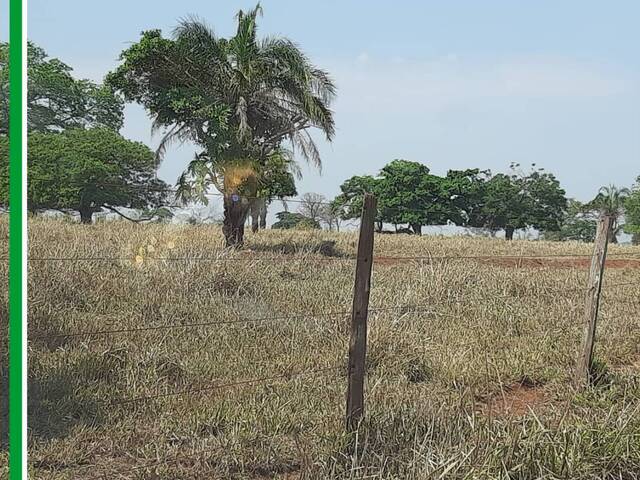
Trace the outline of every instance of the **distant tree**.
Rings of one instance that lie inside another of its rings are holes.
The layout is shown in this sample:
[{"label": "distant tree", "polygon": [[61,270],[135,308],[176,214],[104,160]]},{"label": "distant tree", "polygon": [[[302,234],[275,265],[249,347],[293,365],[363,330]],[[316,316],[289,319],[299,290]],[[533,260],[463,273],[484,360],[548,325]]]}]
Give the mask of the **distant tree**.
[{"label": "distant tree", "polygon": [[491,174],[489,170],[482,171],[479,169],[469,169],[465,170],[452,170],[448,171],[444,181],[447,197],[451,204],[451,208],[450,212],[451,216],[450,220],[460,226],[473,227],[484,227],[486,223],[485,214],[486,185]]},{"label": "distant tree", "polygon": [[313,222],[320,223],[323,219],[325,207],[328,203],[326,197],[321,194],[309,192],[301,196],[298,212],[307,218],[311,219]]},{"label": "distant tree", "polygon": [[283,200],[287,197],[292,197],[297,195],[295,180],[302,178],[300,170],[290,153],[280,149],[270,156],[261,170],[258,184],[257,197],[251,204],[250,208],[251,226],[254,233],[260,229],[265,229],[268,207],[274,199],[278,199]]},{"label": "distant tree", "polygon": [[276,213],[278,221],[272,225],[272,229],[292,229],[296,228],[303,229],[320,229],[320,223],[299,213],[284,211]]},{"label": "distant tree", "polygon": [[627,188],[619,188],[614,185],[601,187],[598,194],[590,204],[590,205],[599,210],[602,214],[611,216],[614,220],[611,228],[609,241],[612,243],[617,243],[617,238],[623,228],[620,223],[620,219],[624,213],[625,203],[632,192]]},{"label": "distant tree", "polygon": [[381,170],[379,180],[376,186],[376,191],[379,196],[379,203],[382,217],[385,222],[396,224],[408,224],[415,234],[421,234],[422,225],[442,225],[456,215],[448,194],[446,183],[443,178],[429,174],[429,168],[420,163],[403,160],[394,160],[388,164]]},{"label": "distant tree", "polygon": [[167,196],[167,185],[156,178],[156,162],[152,151],[144,144],[127,140],[112,130],[104,128],[68,130],[60,133],[30,133],[28,141],[28,208],[32,211],[51,209],[80,212],[81,223],[91,223],[93,214],[105,208],[126,217],[117,207],[141,209],[155,208],[161,205]]},{"label": "distant tree", "polygon": [[580,202],[576,200],[570,199],[568,203],[568,207],[561,222],[559,230],[546,232],[544,234],[544,239],[555,241],[571,241],[594,242],[596,233],[598,212],[593,210],[589,205]]},{"label": "distant tree", "polygon": [[[27,99],[27,126],[29,131],[53,132],[74,128],[106,127],[118,131],[122,126],[123,118],[124,101],[109,89],[88,80],[76,79],[72,76],[72,68],[56,58],[49,58],[43,49],[30,42],[27,46],[28,74]],[[0,58],[4,57],[4,51],[8,50],[8,44],[0,44]],[[0,112],[5,112],[4,107]],[[4,81],[3,77],[0,84]]]},{"label": "distant tree", "polygon": [[519,164],[511,164],[512,174],[498,174],[490,178],[486,183],[485,197],[483,209],[483,215],[486,227],[493,231],[504,229],[506,240],[512,240],[515,230],[528,227],[532,227],[542,231],[558,231],[568,203],[564,192],[555,176],[540,169],[534,170],[527,174],[517,172]]},{"label": "distant tree", "polygon": [[[364,193],[370,193],[377,194],[377,188],[379,181],[372,176],[353,176],[345,181],[340,187],[341,192],[331,203],[331,208],[341,220],[350,220],[360,218],[363,206]],[[376,217],[376,229],[378,232],[382,231],[383,220],[379,208]]]},{"label": "distant tree", "polygon": [[333,202],[329,202],[331,203],[324,204],[320,214],[322,221],[327,227],[329,231],[333,231],[334,229],[339,232],[340,230],[342,219],[340,215],[340,208]]},{"label": "distant tree", "polygon": [[632,235],[632,241],[634,245],[640,245],[640,176],[636,179],[636,183],[626,199],[624,204],[625,210],[625,220],[624,231]]}]

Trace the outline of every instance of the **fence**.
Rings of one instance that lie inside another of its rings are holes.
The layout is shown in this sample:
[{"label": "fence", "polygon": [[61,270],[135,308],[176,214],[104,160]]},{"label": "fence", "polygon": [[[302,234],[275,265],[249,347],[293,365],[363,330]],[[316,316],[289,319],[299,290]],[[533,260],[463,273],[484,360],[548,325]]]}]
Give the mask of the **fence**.
[{"label": "fence", "polygon": [[[416,312],[435,312],[434,305],[401,305],[381,307],[370,307],[371,278],[373,266],[376,260],[374,253],[374,224],[376,208],[376,200],[372,195],[365,195],[360,226],[356,257],[328,257],[317,260],[324,261],[355,262],[354,285],[352,307],[331,312],[302,312],[288,315],[253,318],[239,318],[219,321],[172,324],[58,333],[44,332],[35,332],[29,336],[29,340],[49,340],[59,337],[71,338],[105,336],[157,330],[185,329],[237,324],[252,324],[278,322],[301,318],[350,318],[350,335],[347,365],[337,365],[246,379],[230,382],[215,382],[174,391],[138,396],[107,402],[107,406],[112,406],[141,403],[161,398],[202,394],[206,392],[282,382],[303,376],[314,377],[327,375],[342,371],[346,376],[344,422],[347,430],[351,432],[357,430],[366,412],[367,335],[369,314],[383,311]],[[607,245],[612,222],[608,216],[600,219],[588,282],[584,288],[575,289],[579,293],[583,291],[586,299],[582,342],[574,376],[576,388],[581,389],[589,385],[607,251]],[[512,259],[541,258],[535,255],[469,256],[426,255],[422,256],[387,256],[382,258],[402,262],[443,262],[462,259],[486,260],[493,258]],[[36,257],[29,258],[31,262],[107,262],[130,261],[128,257],[105,256],[89,257]],[[171,262],[199,262],[218,263],[230,261],[224,257],[156,257],[156,259]],[[165,459],[158,462],[132,467],[130,471],[149,469],[176,460]],[[282,261],[281,255],[247,259],[253,262]],[[554,256],[559,258],[584,257],[584,255],[567,254]],[[636,284],[636,282],[626,282],[610,285],[616,287]],[[506,297],[498,295],[491,296],[485,298],[501,299]],[[194,457],[207,453],[206,449],[196,453]]]}]

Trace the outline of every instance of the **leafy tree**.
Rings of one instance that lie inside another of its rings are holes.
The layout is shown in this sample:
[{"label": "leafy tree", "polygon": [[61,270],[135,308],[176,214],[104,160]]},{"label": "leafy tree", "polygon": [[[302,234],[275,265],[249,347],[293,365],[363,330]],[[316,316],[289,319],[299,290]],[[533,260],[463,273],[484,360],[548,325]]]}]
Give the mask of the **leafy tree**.
[{"label": "leafy tree", "polygon": [[455,216],[445,183],[442,178],[429,173],[429,168],[420,163],[403,160],[394,160],[382,169],[376,188],[379,198],[381,213],[384,220],[394,224],[408,223],[415,234],[420,234],[422,225],[444,224],[451,218]]},{"label": "leafy tree", "polygon": [[250,212],[252,224],[252,230],[254,233],[260,228],[265,229],[268,207],[274,199],[278,199],[283,200],[287,197],[297,196],[297,191],[295,183],[296,178],[300,179],[302,177],[298,166],[294,161],[291,155],[280,150],[268,158],[261,174],[256,197],[250,204]]},{"label": "leafy tree", "polygon": [[636,183],[625,200],[625,220],[624,231],[632,235],[632,241],[634,245],[640,245],[640,176],[636,179]]},{"label": "leafy tree", "polygon": [[452,170],[448,171],[444,181],[446,191],[446,195],[450,202],[452,207],[450,211],[452,217],[448,219],[459,225],[471,227],[484,227],[486,223],[485,212],[486,183],[490,175],[489,171],[482,171],[478,169],[468,169],[466,170]]},{"label": "leafy tree", "polygon": [[[364,202],[364,193],[371,193],[377,194],[377,188],[378,180],[371,176],[353,176],[345,181],[340,187],[341,192],[331,203],[331,207],[338,217],[344,220],[358,219],[361,215]],[[377,231],[381,232],[383,220],[380,212],[379,208],[376,217]]]},{"label": "leafy tree", "polygon": [[613,185],[601,187],[598,194],[590,204],[593,207],[598,209],[601,213],[612,217],[613,221],[610,233],[609,241],[612,243],[617,243],[617,238],[621,231],[622,227],[619,221],[624,212],[625,203],[632,192],[626,188],[619,188]]},{"label": "leafy tree", "polygon": [[548,240],[561,241],[572,241],[593,242],[595,238],[597,226],[597,214],[588,204],[584,204],[576,200],[571,199],[568,203],[568,207],[563,217],[558,231],[544,232],[544,238]]},{"label": "leafy tree", "polygon": [[252,198],[257,196],[262,172],[269,157],[286,143],[296,148],[307,161],[320,166],[320,154],[308,130],[316,127],[330,141],[334,134],[334,121],[329,106],[335,94],[335,87],[327,73],[311,64],[302,51],[289,39],[277,37],[257,38],[257,17],[262,12],[259,5],[251,11],[237,13],[237,33],[229,39],[219,38],[203,22],[192,19],[181,22],[171,39],[164,38],[159,30],[144,31],[140,40],[121,54],[122,64],[108,76],[108,84],[123,93],[127,100],[141,103],[154,116],[154,127],[166,131],[157,154],[161,154],[171,141],[192,141],[202,149],[179,183],[185,192],[192,192],[189,182],[202,183],[202,176],[224,195],[224,233],[228,245],[238,245],[243,242],[244,224]]},{"label": "leafy tree", "polygon": [[28,208],[32,211],[43,209],[56,209],[64,211],[76,211],[80,213],[82,223],[91,223],[94,213],[106,208],[124,216],[116,207],[124,207],[140,209],[153,208],[163,203],[167,195],[167,185],[156,178],[156,162],[152,151],[142,143],[127,140],[112,130],[104,128],[69,130],[59,133],[30,133],[28,141],[28,166],[29,172],[28,195]]},{"label": "leafy tree", "polygon": [[491,177],[487,182],[485,193],[483,212],[484,222],[483,226],[494,232],[501,229],[505,229],[505,233],[507,240],[511,240],[516,229],[527,227],[526,216],[526,197],[523,191],[521,192],[513,177],[509,175],[501,173]]},{"label": "leafy tree", "polygon": [[[72,75],[72,68],[56,58],[49,58],[43,49],[30,42],[27,47],[28,73],[27,102],[27,125],[29,131],[52,132],[73,128],[106,127],[117,131],[122,127],[124,102],[109,89],[88,80],[77,80]],[[8,113],[6,101],[0,103],[0,119],[5,126],[5,117]],[[0,45],[0,64],[8,53],[8,44],[4,43]],[[6,81],[4,72],[0,77],[0,88],[4,96]]]},{"label": "leafy tree", "polygon": [[278,221],[272,225],[272,229],[291,229],[295,228],[302,229],[320,229],[320,223],[299,213],[284,211],[276,213]]},{"label": "leafy tree", "polygon": [[486,182],[483,212],[485,227],[493,231],[504,229],[506,240],[512,240],[515,230],[528,227],[533,227],[542,231],[555,231],[559,229],[567,204],[565,193],[555,176],[540,169],[534,170],[525,175],[516,171],[518,164],[512,164],[512,174],[498,174],[492,177]]}]

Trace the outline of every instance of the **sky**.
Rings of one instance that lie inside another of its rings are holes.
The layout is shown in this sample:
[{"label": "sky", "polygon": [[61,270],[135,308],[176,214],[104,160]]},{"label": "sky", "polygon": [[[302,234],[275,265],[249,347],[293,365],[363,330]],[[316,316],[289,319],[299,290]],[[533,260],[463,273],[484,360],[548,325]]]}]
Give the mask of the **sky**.
[{"label": "sky", "polygon": [[[285,36],[297,42],[316,65],[330,72],[339,90],[333,106],[337,132],[332,144],[317,138],[323,162],[322,172],[307,166],[297,191],[321,193],[330,198],[339,193],[339,185],[352,175],[376,174],[387,162],[399,158],[425,163],[435,174],[444,175],[448,169],[477,168],[506,171],[512,161],[525,167],[533,163],[556,174],[570,197],[589,201],[603,184],[631,185],[640,172],[640,2],[636,0],[536,0],[342,1],[262,0],[264,15],[259,21],[259,34]],[[254,3],[216,0],[148,1],[29,0],[28,37],[74,68],[74,75],[99,81],[118,64],[118,54],[138,39],[141,31],[160,28],[167,37],[180,19],[194,14],[207,22],[221,36],[233,35],[237,10],[253,8]],[[123,136],[155,146],[159,138],[151,138],[149,118],[139,105],[126,106]],[[173,184],[197,148],[191,145],[170,149],[159,171],[159,176]]]}]

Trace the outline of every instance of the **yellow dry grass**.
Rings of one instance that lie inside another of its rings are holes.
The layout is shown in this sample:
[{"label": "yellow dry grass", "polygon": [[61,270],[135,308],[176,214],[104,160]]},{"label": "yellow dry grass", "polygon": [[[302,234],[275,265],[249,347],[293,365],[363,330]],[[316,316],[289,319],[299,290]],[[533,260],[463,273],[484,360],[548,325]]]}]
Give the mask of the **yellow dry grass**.
[{"label": "yellow dry grass", "polygon": [[[628,267],[607,269],[596,356],[602,374],[597,387],[576,394],[568,384],[580,337],[587,269],[568,266],[495,265],[464,256],[590,255],[591,245],[470,238],[376,236],[375,252],[378,257],[455,257],[374,262],[368,353],[367,416],[356,437],[344,433],[345,366],[357,235],[353,233],[266,231],[249,237],[244,251],[225,251],[218,226],[137,225],[118,223],[84,226],[54,220],[34,219],[30,221],[29,316],[29,427],[30,469],[34,478],[56,480],[101,478],[132,479],[271,478],[354,479],[633,478],[640,467],[640,376],[636,367],[640,352],[640,269]],[[131,399],[276,376],[272,381],[126,403]],[[59,334],[207,323],[209,325],[71,337]],[[613,258],[640,258],[639,247],[613,246]],[[516,397],[519,383],[532,401]],[[234,323],[239,320],[272,318],[279,320]]]}]

